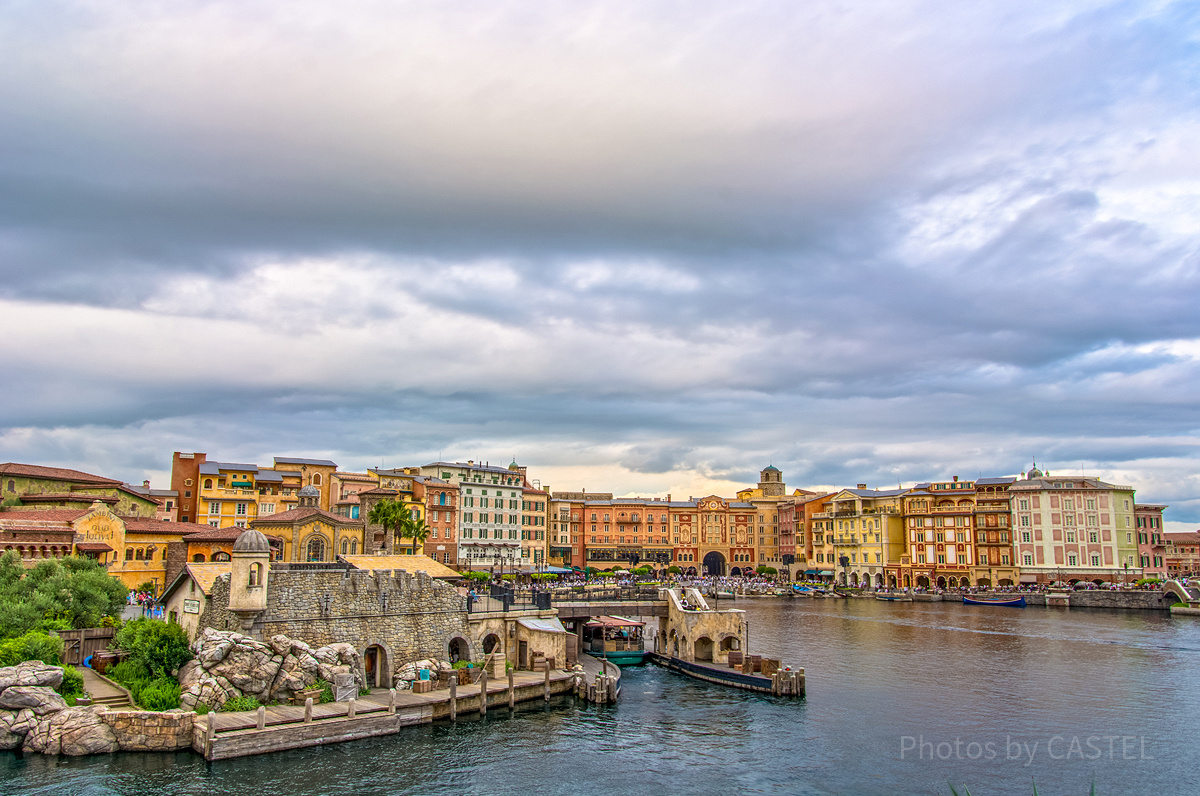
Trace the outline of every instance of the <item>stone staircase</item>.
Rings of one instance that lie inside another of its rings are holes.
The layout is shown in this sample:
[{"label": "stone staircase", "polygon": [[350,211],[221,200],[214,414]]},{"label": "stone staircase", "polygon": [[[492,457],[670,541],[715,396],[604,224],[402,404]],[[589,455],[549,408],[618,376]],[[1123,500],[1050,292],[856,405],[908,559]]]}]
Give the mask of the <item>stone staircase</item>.
[{"label": "stone staircase", "polygon": [[82,674],[84,681],[84,690],[92,695],[92,705],[102,705],[110,709],[132,707],[132,700],[129,691],[111,680],[100,675],[90,668],[84,667],[76,667],[76,670]]}]

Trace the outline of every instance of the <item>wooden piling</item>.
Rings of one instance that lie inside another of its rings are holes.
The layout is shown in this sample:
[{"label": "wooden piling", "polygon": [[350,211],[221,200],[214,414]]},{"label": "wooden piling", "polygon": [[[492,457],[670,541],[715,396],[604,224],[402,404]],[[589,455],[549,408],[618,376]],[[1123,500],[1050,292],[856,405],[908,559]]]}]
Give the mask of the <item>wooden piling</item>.
[{"label": "wooden piling", "polygon": [[260,705],[257,711],[257,729],[261,730],[265,729],[265,707]]},{"label": "wooden piling", "polygon": [[544,701],[549,701],[551,697],[550,672],[550,665],[548,661],[545,664],[544,696]]},{"label": "wooden piling", "polygon": [[[456,721],[457,699],[456,691],[457,689],[457,676],[453,676],[449,682],[449,716],[451,721]],[[451,674],[457,675],[457,671]]]},{"label": "wooden piling", "polygon": [[486,668],[483,668],[479,677],[480,693],[480,704],[479,711],[481,715],[486,715],[487,709],[487,672]]},{"label": "wooden piling", "polygon": [[313,705],[313,701],[312,697],[308,697],[305,701],[304,723],[308,724],[312,724]]},{"label": "wooden piling", "polygon": [[508,687],[508,706],[510,710],[515,709],[515,696],[514,675],[514,671],[510,669],[507,673]]},{"label": "wooden piling", "polygon": [[394,714],[396,710],[396,692],[395,688],[391,688],[389,691],[388,714]]},{"label": "wooden piling", "polygon": [[350,698],[347,703],[348,707],[347,714],[347,718],[351,719],[355,718],[356,712],[356,699]]}]

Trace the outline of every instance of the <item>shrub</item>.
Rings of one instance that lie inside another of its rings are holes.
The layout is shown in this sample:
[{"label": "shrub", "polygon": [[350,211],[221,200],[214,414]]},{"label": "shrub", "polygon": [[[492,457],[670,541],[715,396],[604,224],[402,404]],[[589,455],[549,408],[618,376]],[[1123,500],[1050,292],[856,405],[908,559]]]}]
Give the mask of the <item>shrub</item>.
[{"label": "shrub", "polygon": [[198,702],[195,706],[194,710],[197,715],[207,715],[211,710],[210,706],[202,702]]},{"label": "shrub", "polygon": [[261,703],[256,698],[249,696],[240,696],[228,699],[220,709],[220,712],[227,712],[250,711],[257,710]]},{"label": "shrub", "polygon": [[516,579],[516,575],[512,573],[506,573],[501,576],[502,580],[507,581],[513,581]]},{"label": "shrub", "polygon": [[486,572],[481,572],[471,571],[464,574],[464,578],[474,581],[487,581],[490,575]]},{"label": "shrub", "polygon": [[61,639],[38,630],[33,630],[23,635],[0,643],[0,666],[13,666],[28,660],[38,660],[51,665],[60,665],[64,645]]},{"label": "shrub", "polygon": [[179,684],[173,679],[166,677],[159,677],[145,684],[140,690],[138,698],[138,704],[145,709],[155,711],[164,711],[178,708],[181,692]]},{"label": "shrub", "polygon": [[63,680],[59,687],[55,689],[59,694],[68,699],[82,696],[84,693],[84,680],[82,674],[72,666],[65,666]]},{"label": "shrub", "polygon": [[312,688],[321,688],[321,694],[317,703],[329,703],[334,701],[333,687],[331,683],[323,679],[319,679],[314,682]]},{"label": "shrub", "polygon": [[452,668],[455,669],[474,668],[471,662],[464,660],[460,660],[452,663]]},{"label": "shrub", "polygon": [[682,573],[682,569],[676,565],[672,565],[667,569],[668,574],[676,575]]},{"label": "shrub", "polygon": [[154,677],[168,676],[193,657],[190,650],[186,633],[181,625],[143,618],[128,622],[117,634],[114,640],[115,648],[130,652],[130,660],[138,662]]}]

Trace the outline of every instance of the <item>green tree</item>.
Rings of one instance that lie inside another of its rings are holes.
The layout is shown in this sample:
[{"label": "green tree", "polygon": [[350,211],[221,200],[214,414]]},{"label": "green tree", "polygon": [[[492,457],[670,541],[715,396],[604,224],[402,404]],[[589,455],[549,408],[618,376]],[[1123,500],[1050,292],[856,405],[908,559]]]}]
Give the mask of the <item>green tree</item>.
[{"label": "green tree", "polygon": [[368,522],[383,527],[385,538],[391,540],[405,518],[410,515],[401,502],[390,499],[384,499],[373,505],[368,515]]},{"label": "green tree", "polygon": [[110,575],[102,565],[92,559],[75,557],[43,560],[27,571],[14,551],[8,551],[0,559],[0,639],[19,636],[31,630],[49,630],[98,626],[105,617],[118,617],[125,605],[128,590],[120,581]]},{"label": "green tree", "polygon": [[423,519],[419,518],[414,519],[409,511],[406,509],[401,524],[399,534],[400,538],[407,538],[412,540],[412,554],[416,554],[419,545],[423,550],[423,546],[429,535],[429,530]]}]

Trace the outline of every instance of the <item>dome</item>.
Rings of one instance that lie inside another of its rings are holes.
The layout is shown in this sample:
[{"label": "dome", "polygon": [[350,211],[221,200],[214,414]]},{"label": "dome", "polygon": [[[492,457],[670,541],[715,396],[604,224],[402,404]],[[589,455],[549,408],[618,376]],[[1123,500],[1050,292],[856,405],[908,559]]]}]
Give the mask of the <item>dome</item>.
[{"label": "dome", "polygon": [[1043,472],[1036,467],[1036,462],[1034,462],[1032,468],[1028,471],[1027,478],[1030,479],[1039,478],[1043,477]]},{"label": "dome", "polygon": [[320,491],[314,486],[308,485],[301,488],[297,494],[301,497],[319,497]]},{"label": "dome", "polygon": [[246,553],[270,553],[270,546],[266,536],[256,529],[247,529],[238,536],[233,547],[233,553],[243,552]]},{"label": "dome", "polygon": [[764,468],[763,472],[771,471],[778,472],[779,472],[779,469],[772,465],[768,465],[768,467]]},{"label": "dome", "polygon": [[520,469],[519,465],[514,461],[508,466],[508,470],[513,471],[519,471]]}]

